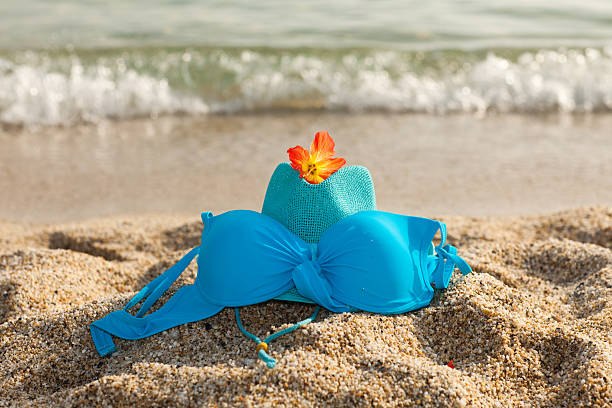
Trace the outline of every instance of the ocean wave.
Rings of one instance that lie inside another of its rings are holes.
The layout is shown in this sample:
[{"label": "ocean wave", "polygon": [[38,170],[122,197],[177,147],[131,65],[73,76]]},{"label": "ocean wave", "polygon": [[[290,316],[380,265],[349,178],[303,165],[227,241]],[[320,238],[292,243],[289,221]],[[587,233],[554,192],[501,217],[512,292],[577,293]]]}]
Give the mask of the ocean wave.
[{"label": "ocean wave", "polygon": [[106,118],[124,118],[174,113],[207,113],[208,108],[199,97],[179,94],[170,88],[166,79],[153,77],[131,70],[118,74],[103,66],[85,70],[82,65],[75,63],[68,73],[55,72],[43,68],[26,65],[19,65],[0,59],[0,122],[10,124],[35,125],[64,125],[82,122],[93,122]]},{"label": "ocean wave", "polygon": [[612,49],[567,49],[524,51],[508,50],[416,52],[368,50],[335,50],[213,49],[170,49],[118,50],[56,53],[32,52],[0,56],[0,122],[25,125],[38,124],[53,125],[95,121],[106,118],[125,118],[166,114],[204,114],[316,109],[359,112],[363,111],[414,112],[440,114],[468,112],[564,112],[571,113],[612,111]]}]

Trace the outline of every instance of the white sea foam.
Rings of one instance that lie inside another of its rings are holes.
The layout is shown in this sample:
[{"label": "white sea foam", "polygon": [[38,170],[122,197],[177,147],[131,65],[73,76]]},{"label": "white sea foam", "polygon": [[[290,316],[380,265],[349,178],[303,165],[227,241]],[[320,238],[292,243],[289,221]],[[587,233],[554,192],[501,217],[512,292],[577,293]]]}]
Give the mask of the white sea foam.
[{"label": "white sea foam", "polygon": [[0,59],[0,122],[14,124],[43,124],[47,125],[68,124],[85,121],[94,121],[104,118],[122,118],[170,113],[207,113],[209,108],[198,97],[180,95],[169,87],[166,79],[159,79],[131,70],[118,74],[103,66],[98,67],[94,70],[85,70],[83,66],[77,63],[72,66],[68,74],[50,71],[44,68],[13,64],[9,61]]},{"label": "white sea foam", "polygon": [[420,112],[441,114],[459,112],[579,112],[612,111],[612,50],[587,49],[526,52],[509,59],[490,53],[482,58],[472,54],[445,56],[433,65],[415,62],[414,54],[392,51],[318,53],[314,52],[219,51],[167,52],[145,58],[138,56],[126,66],[125,56],[96,61],[87,65],[75,57],[64,69],[55,69],[49,64],[0,59],[0,122],[18,124],[69,124],[106,118],[122,118],[180,113],[192,114],[245,112],[250,111],[314,109],[360,111]]},{"label": "white sea foam", "polygon": [[360,61],[352,57],[345,58],[340,66],[332,62],[310,57],[298,58],[280,62],[280,66],[254,74],[242,65],[237,71],[243,77],[240,83],[242,94],[241,103],[226,106],[222,105],[214,109],[263,109],[269,107],[298,105],[298,100],[302,100],[301,106],[319,106],[329,109],[345,109],[353,111],[372,110],[437,113],[498,111],[503,112],[587,112],[612,110],[612,53],[589,49],[584,52],[572,51],[542,51],[522,54],[516,62],[490,54],[480,61],[464,63],[462,67],[449,74],[434,73],[430,74],[415,73],[394,53],[379,53]]}]

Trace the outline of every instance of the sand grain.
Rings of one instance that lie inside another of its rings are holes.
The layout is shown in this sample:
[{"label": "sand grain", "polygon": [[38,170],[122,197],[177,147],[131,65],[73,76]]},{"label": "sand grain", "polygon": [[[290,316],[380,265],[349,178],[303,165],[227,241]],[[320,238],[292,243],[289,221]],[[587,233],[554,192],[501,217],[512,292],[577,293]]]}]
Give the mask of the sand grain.
[{"label": "sand grain", "polygon": [[[31,406],[395,406],[490,407],[523,406],[611,407],[612,401],[612,208],[587,207],[546,216],[510,218],[446,218],[452,242],[475,270],[456,285],[439,296],[430,307],[405,315],[385,316],[367,313],[334,314],[323,310],[317,321],[271,344],[271,353],[279,362],[272,371],[255,358],[254,345],[239,332],[230,309],[204,321],[184,325],[140,341],[116,340],[119,352],[105,359],[98,358],[89,336],[88,323],[123,306],[134,293],[199,241],[200,223],[195,219],[167,217],[98,220],[51,227],[0,223],[0,405]],[[269,302],[243,308],[244,324],[260,336],[307,317],[313,306],[280,302]],[[193,265],[175,287],[192,281],[196,273]],[[446,366],[453,359],[455,370]]]}]

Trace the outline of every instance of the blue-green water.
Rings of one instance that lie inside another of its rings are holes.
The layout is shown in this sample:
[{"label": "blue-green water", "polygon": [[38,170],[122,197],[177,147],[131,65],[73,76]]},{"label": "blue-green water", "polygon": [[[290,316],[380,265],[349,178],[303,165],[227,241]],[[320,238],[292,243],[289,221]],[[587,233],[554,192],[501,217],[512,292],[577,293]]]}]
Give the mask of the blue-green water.
[{"label": "blue-green water", "polygon": [[456,112],[584,112],[612,110],[612,1],[435,1],[319,1],[297,2],[275,1],[182,1],[4,0],[0,4],[0,123],[35,124],[67,124],[109,117],[118,118],[178,113],[195,114],[228,113],[249,111],[318,109],[329,110],[451,113]]},{"label": "blue-green water", "polygon": [[0,48],[40,48],[72,46],[79,48],[105,47],[178,46],[265,46],[278,48],[309,47],[395,47],[403,49],[468,49],[490,47],[534,47],[556,45],[602,46],[612,38],[612,3],[607,0],[556,1],[534,0],[497,1],[493,0],[438,0],[434,1],[406,0],[371,1],[367,0],[318,0],[302,1],[270,0],[234,0],[212,1],[179,0],[4,0],[0,4]]}]

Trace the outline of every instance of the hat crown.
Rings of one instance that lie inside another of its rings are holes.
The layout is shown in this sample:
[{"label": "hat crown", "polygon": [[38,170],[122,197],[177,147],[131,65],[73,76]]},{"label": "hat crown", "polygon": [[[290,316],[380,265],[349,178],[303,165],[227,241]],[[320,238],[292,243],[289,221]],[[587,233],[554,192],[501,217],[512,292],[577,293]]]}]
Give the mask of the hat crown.
[{"label": "hat crown", "polygon": [[315,243],[319,241],[320,235],[332,225],[349,215],[366,210],[376,210],[376,200],[373,182],[368,169],[362,166],[346,166],[341,168],[319,184],[311,184],[300,177],[297,171],[293,169],[289,163],[281,163],[276,168],[270,180],[262,208],[262,213],[275,219],[308,243]]}]

